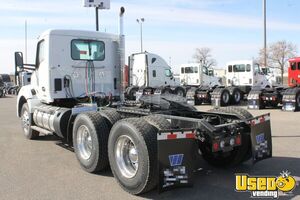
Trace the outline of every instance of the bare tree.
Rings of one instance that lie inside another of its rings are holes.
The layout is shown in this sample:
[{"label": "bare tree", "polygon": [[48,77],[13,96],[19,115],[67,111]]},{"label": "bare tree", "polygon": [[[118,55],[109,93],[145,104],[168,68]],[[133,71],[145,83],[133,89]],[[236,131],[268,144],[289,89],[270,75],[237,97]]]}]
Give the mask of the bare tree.
[{"label": "bare tree", "polygon": [[[287,64],[288,59],[289,59],[296,56],[297,50],[297,46],[293,43],[282,40],[283,41],[278,41],[274,43],[269,44],[267,48],[267,62],[266,66],[268,66],[271,68],[276,68],[280,70],[282,83],[283,83],[283,75],[288,65]],[[259,52],[259,58],[257,59],[260,65],[264,66],[264,50],[262,47]]]},{"label": "bare tree", "polygon": [[211,49],[206,47],[202,47],[204,48],[196,48],[195,51],[195,55],[194,53],[193,57],[196,61],[197,62],[201,63],[208,68],[209,68],[216,65],[217,64],[216,60],[212,58],[211,51]]}]

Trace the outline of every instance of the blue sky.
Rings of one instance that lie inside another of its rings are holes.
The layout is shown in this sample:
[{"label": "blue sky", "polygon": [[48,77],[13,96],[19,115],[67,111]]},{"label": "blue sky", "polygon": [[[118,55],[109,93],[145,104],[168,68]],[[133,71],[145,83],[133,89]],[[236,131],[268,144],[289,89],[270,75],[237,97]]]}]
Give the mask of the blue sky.
[{"label": "blue sky", "polygon": [[[140,51],[139,25],[135,22],[137,18],[144,17],[144,50],[155,53],[160,55],[177,70],[179,65],[185,63],[194,61],[192,57],[196,47],[208,47],[212,49],[212,53],[218,64],[218,68],[224,67],[226,62],[233,60],[250,59],[257,56],[258,49],[262,47],[263,41],[262,10],[262,0],[154,0],[150,1],[142,0],[137,1],[129,0],[111,0],[111,10],[100,11],[100,30],[113,33],[118,33],[118,11],[121,5],[126,8],[125,17],[126,55]],[[1,3],[0,10],[0,73],[9,73],[14,71],[14,64],[13,51],[24,51],[24,24],[26,19],[28,24],[28,62],[34,62],[36,39],[40,33],[50,28],[95,30],[94,13],[93,8],[83,8],[81,0],[55,0],[49,1],[27,0],[9,0]],[[300,46],[300,18],[298,14],[300,6],[300,0],[267,0],[268,42],[273,42],[284,39]]]}]

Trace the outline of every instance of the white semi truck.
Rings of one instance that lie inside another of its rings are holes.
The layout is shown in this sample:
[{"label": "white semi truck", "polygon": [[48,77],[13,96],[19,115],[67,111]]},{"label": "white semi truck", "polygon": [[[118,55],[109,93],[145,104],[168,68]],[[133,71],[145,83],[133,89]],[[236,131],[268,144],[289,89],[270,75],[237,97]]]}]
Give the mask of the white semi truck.
[{"label": "white semi truck", "polygon": [[168,93],[175,94],[181,96],[186,96],[186,89],[180,85],[179,79],[175,78],[171,68],[163,58],[156,54],[151,53],[147,52],[132,54],[128,59],[128,72],[124,75],[128,77],[128,86],[125,93],[127,99],[132,100],[136,100],[136,95],[138,92],[139,96],[142,94],[153,94],[158,88],[161,93]]},{"label": "white semi truck", "polygon": [[187,95],[188,101],[192,103],[194,102],[200,104],[203,102],[211,102],[215,105],[226,106],[231,104],[235,105],[240,103],[244,99],[246,98],[252,87],[265,88],[272,88],[272,83],[271,79],[266,76],[261,69],[259,65],[252,60],[236,60],[238,61],[233,61],[226,64],[227,71],[226,72],[226,86],[218,86],[212,89],[208,88],[200,88],[194,91],[190,91]]},{"label": "white semi truck", "polygon": [[[21,120],[22,130],[26,139],[35,139],[44,134],[54,134],[61,138],[64,143],[74,148],[75,154],[80,165],[85,171],[92,173],[104,170],[110,166],[115,179],[123,189],[132,194],[141,194],[153,189],[157,186],[162,191],[179,186],[190,186],[198,159],[202,158],[211,164],[220,166],[237,165],[251,158],[255,162],[272,156],[272,145],[269,114],[255,117],[245,110],[231,107],[202,112],[187,104],[178,96],[155,94],[141,97],[139,102],[127,104],[123,97],[123,78],[122,73],[124,65],[125,52],[122,18],[125,10],[121,7],[120,18],[120,35],[91,31],[69,30],[48,30],[38,37],[36,61],[32,75],[30,84],[22,87],[18,95],[16,108],[18,116]],[[26,67],[21,52],[16,52],[15,57],[16,65],[21,69]],[[103,107],[105,99],[108,103]]]},{"label": "white semi truck", "polygon": [[197,63],[184,64],[180,66],[181,71],[180,74],[180,79],[174,77],[171,67],[167,63],[164,59],[156,54],[146,52],[142,53],[133,54],[129,57],[128,62],[129,67],[127,75],[128,77],[128,86],[125,93],[127,99],[134,100],[136,99],[136,95],[140,96],[143,94],[152,94],[159,91],[161,93],[175,94],[181,96],[186,96],[186,92],[191,89],[195,88],[201,85],[209,87],[215,87],[221,84],[219,78],[215,77],[214,78],[213,69],[209,69]]}]

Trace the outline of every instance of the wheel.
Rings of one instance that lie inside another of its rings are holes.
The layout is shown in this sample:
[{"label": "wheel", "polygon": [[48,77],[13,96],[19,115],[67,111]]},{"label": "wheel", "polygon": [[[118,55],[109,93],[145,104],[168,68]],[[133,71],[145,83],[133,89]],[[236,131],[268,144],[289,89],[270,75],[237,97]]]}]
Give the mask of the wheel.
[{"label": "wheel", "polygon": [[128,92],[128,96],[129,100],[136,100],[136,93],[138,90],[138,88],[137,87],[134,87],[130,88]]},{"label": "wheel", "polygon": [[34,139],[39,136],[39,132],[32,129],[31,127],[33,123],[32,115],[31,115],[29,111],[28,104],[26,103],[24,104],[23,105],[21,111],[21,124],[24,135],[26,138],[31,140]]},{"label": "wheel", "polygon": [[3,89],[0,88],[0,98],[4,96],[4,92]]},{"label": "wheel", "polygon": [[120,114],[114,109],[109,109],[105,110],[102,110],[99,112],[101,116],[105,118],[108,126],[110,130],[114,124],[118,121],[122,119]]},{"label": "wheel", "polygon": [[300,91],[296,96],[296,111],[299,111],[300,109]]},{"label": "wheel", "polygon": [[237,88],[236,87],[233,91],[232,95],[233,97],[233,104],[239,104],[242,99],[242,92]]},{"label": "wheel", "polygon": [[112,128],[109,138],[108,144],[109,160],[112,172],[113,172],[114,176],[121,187],[128,192],[132,194],[140,194],[148,191],[154,188],[158,184],[157,141],[157,129],[149,124],[144,119],[138,118],[128,118],[117,122]]},{"label": "wheel", "polygon": [[142,118],[147,121],[150,124],[159,130],[170,129],[171,125],[171,124],[168,120],[163,117],[162,117],[159,115],[150,115]]},{"label": "wheel", "polygon": [[[199,147],[205,160],[212,165],[219,167],[222,167],[235,166],[251,158],[251,144],[250,135],[242,134],[242,146],[235,147],[232,151],[225,153],[225,154],[220,152],[212,153],[211,150],[211,146],[203,143],[199,142]],[[219,108],[211,110],[211,111],[216,112],[222,112],[230,114],[236,114],[239,118],[240,119],[248,119],[253,118],[253,115],[245,109],[233,107],[226,107],[224,108]]]},{"label": "wheel", "polygon": [[227,106],[229,104],[230,98],[230,94],[228,90],[226,89],[224,89],[221,94],[221,105],[223,106]]},{"label": "wheel", "polygon": [[180,87],[176,87],[175,91],[175,95],[176,94],[179,96],[184,97],[185,95],[185,90],[184,89]]},{"label": "wheel", "polygon": [[96,112],[89,112],[87,113],[83,113],[78,115],[74,121],[73,134],[73,143],[76,156],[82,168],[86,171],[92,173],[103,170],[108,167],[109,163],[108,158],[107,147],[109,132],[109,128],[104,117],[102,117],[100,113]]},{"label": "wheel", "polygon": [[164,87],[166,88],[163,88],[162,93],[163,94],[172,94],[172,90],[168,87]]}]

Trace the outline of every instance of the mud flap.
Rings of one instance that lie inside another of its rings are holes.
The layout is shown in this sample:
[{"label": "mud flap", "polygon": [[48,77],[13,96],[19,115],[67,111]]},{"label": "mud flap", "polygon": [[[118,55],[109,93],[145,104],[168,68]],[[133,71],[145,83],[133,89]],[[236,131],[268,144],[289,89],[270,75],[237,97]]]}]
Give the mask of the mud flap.
[{"label": "mud flap", "polygon": [[260,99],[261,93],[261,91],[260,90],[256,91],[258,90],[251,90],[248,95],[247,99],[248,99],[247,101],[248,105],[248,109],[260,109],[262,107]]},{"label": "mud flap", "polygon": [[159,132],[157,136],[158,148],[158,161],[159,177],[159,181],[158,192],[160,193],[172,189],[180,187],[191,187],[193,184],[193,171],[195,168],[195,152],[198,152],[195,136],[196,131],[193,129],[186,129],[183,131],[176,130],[172,131],[168,130]]},{"label": "mud flap", "polygon": [[266,114],[254,118],[250,120],[251,128],[251,137],[252,151],[253,163],[255,163],[261,160],[266,159],[272,157],[272,142],[271,133],[270,118],[270,114]]}]

